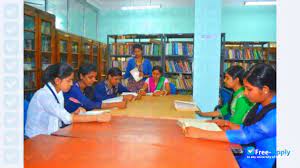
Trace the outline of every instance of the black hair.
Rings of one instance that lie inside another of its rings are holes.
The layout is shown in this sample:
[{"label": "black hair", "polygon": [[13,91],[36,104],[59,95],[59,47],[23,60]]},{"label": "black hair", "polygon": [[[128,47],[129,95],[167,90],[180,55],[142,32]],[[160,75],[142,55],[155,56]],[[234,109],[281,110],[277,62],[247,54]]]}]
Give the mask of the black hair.
[{"label": "black hair", "polygon": [[74,70],[73,69],[69,64],[63,63],[56,63],[58,64],[54,64],[50,65],[44,70],[42,80],[45,84],[49,82],[52,82],[50,83],[54,84],[54,79],[57,78],[63,79],[68,77],[72,74]]},{"label": "black hair", "polygon": [[115,67],[111,67],[113,68],[110,68],[108,72],[107,77],[110,75],[111,77],[116,76],[122,76],[122,72],[119,68]]},{"label": "black hair", "polygon": [[245,70],[243,69],[244,68],[238,65],[234,65],[230,67],[226,70],[226,73],[231,76],[234,80],[237,78],[239,79],[239,82],[242,86],[243,84],[243,76],[245,72]]},{"label": "black hair", "polygon": [[137,43],[133,45],[132,50],[135,51],[133,50],[138,49],[143,50],[143,46],[141,44]]},{"label": "black hair", "polygon": [[78,73],[78,77],[80,80],[80,74],[84,76],[90,73],[91,72],[97,72],[97,69],[95,65],[94,64],[86,63],[88,64],[84,64],[79,67]]},{"label": "black hair", "polygon": [[156,70],[158,70],[162,75],[163,71],[163,70],[161,66],[155,65],[157,66],[155,66],[152,68],[152,72]]},{"label": "black hair", "polygon": [[244,76],[244,79],[248,81],[251,85],[255,86],[261,89],[264,87],[262,86],[268,86],[270,90],[276,92],[276,72],[274,68],[270,65],[264,64],[265,63],[260,63],[250,67],[246,72]]}]

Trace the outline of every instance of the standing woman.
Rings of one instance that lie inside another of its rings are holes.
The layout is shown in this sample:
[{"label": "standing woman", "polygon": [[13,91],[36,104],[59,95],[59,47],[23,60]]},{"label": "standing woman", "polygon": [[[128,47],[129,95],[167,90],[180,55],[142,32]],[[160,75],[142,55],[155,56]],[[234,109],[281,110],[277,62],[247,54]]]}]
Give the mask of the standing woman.
[{"label": "standing woman", "polygon": [[[240,167],[244,168],[253,167],[271,167],[275,165],[276,147],[276,73],[272,66],[265,64],[256,64],[246,72],[243,80],[245,88],[245,96],[252,102],[256,104],[247,115],[242,125],[234,124],[228,121],[223,125],[218,122],[216,122],[219,126],[226,126],[230,129],[226,131],[208,131],[191,127],[186,128],[185,133],[186,137],[200,138],[219,141],[223,141],[243,145],[247,150],[240,156],[236,157]],[[259,152],[249,153],[248,149],[256,151],[268,151],[267,157],[254,159],[250,156],[255,156],[259,157]]]},{"label": "standing woman", "polygon": [[66,64],[54,64],[47,67],[43,74],[43,79],[42,79],[45,84],[45,86],[37,91],[32,98],[29,104],[27,118],[27,122],[25,126],[25,132],[26,136],[31,137],[41,134],[47,134],[49,135],[57,131],[63,124],[70,124],[76,122],[89,122],[93,121],[104,122],[109,121],[111,117],[110,114],[106,113],[99,115],[87,116],[89,115],[77,115],[78,112],[85,111],[82,107],[77,108],[74,114],[70,114],[64,107],[64,101],[63,92],[67,92],[72,87],[73,83],[74,74],[73,69],[70,65]]},{"label": "standing woman", "polygon": [[[138,92],[143,86],[146,79],[151,76],[152,71],[152,67],[151,62],[147,59],[144,58],[142,54],[143,52],[143,48],[141,44],[134,44],[133,47],[133,49],[135,57],[130,59],[129,59],[128,63],[124,77],[126,79],[128,79],[128,89],[133,92]],[[143,79],[137,82],[135,81],[130,72],[130,71],[135,68],[137,68],[138,69],[140,73],[139,74],[140,77],[143,77]]]}]

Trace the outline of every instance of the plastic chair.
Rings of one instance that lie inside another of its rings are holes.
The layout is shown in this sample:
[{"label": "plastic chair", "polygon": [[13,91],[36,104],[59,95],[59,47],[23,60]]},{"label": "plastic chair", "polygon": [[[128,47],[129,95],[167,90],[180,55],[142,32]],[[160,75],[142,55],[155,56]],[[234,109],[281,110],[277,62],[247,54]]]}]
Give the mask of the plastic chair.
[{"label": "plastic chair", "polygon": [[175,95],[176,93],[176,88],[175,84],[171,83],[169,83],[170,87],[170,94]]}]

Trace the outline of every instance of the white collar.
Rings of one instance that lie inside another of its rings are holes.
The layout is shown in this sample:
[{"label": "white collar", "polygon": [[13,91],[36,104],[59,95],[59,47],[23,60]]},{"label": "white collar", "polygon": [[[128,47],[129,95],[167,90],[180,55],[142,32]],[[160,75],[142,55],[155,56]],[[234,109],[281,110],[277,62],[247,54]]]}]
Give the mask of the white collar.
[{"label": "white collar", "polygon": [[[51,82],[49,82],[47,83],[56,95],[58,95],[63,91],[61,91],[57,93],[57,92],[54,86]],[[47,87],[46,85],[45,87]]]}]

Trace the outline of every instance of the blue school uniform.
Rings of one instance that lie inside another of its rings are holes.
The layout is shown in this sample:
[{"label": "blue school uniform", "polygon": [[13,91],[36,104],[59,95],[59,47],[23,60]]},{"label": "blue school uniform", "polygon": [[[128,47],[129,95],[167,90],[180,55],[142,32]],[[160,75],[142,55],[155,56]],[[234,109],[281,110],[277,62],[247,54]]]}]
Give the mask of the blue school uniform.
[{"label": "blue school uniform", "polygon": [[[69,113],[73,112],[80,107],[82,107],[86,109],[87,110],[100,109],[102,105],[102,101],[93,101],[86,96],[80,89],[79,84],[76,82],[71,88],[69,91],[64,93],[65,104],[65,108]],[[73,98],[77,100],[78,102],[71,101],[70,98]]]},{"label": "blue school uniform", "polygon": [[121,84],[119,83],[116,87],[110,88],[108,86],[107,81],[103,81],[99,83],[95,86],[94,93],[94,100],[99,101],[97,102],[102,102],[102,100],[106,100],[107,99],[117,97],[119,93],[120,94],[124,92],[129,92],[127,88]]},{"label": "blue school uniform", "polygon": [[[133,79],[132,75],[131,75],[130,71],[136,67],[136,59],[134,58],[132,58],[128,60],[128,63],[124,77],[125,79],[129,78],[129,77]],[[142,73],[143,71],[144,75],[147,75],[152,76],[152,65],[150,61],[151,60],[145,59],[144,60],[142,64]],[[144,80],[148,79],[146,78],[142,79]]]},{"label": "blue school uniform", "polygon": [[[229,142],[239,144],[247,144],[254,143],[255,147],[249,147],[244,151],[243,155],[236,158],[241,168],[256,167],[254,168],[267,167],[272,167],[275,161],[276,151],[276,108],[269,111],[264,117],[264,118],[252,125],[248,126],[243,126],[238,130],[229,130],[225,132],[229,140]],[[260,104],[256,113],[258,114],[263,108],[261,104]],[[266,155],[262,155],[259,151],[266,151],[269,153]],[[276,96],[274,96],[271,103],[276,103]]]}]

